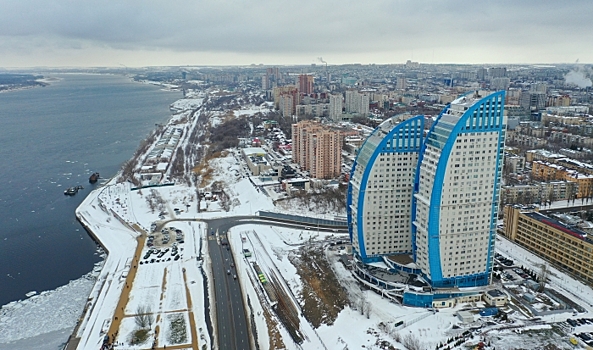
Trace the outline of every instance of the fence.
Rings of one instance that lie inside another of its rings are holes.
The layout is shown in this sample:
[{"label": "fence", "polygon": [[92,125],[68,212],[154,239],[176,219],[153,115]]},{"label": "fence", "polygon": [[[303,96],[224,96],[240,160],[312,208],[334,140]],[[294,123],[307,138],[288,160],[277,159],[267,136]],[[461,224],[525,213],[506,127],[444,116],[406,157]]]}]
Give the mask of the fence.
[{"label": "fence", "polygon": [[309,217],[296,215],[275,213],[273,212],[259,211],[255,214],[262,218],[266,218],[279,220],[301,224],[309,224],[313,227],[325,227],[345,229],[347,228],[347,221],[338,220],[332,220],[320,218]]}]

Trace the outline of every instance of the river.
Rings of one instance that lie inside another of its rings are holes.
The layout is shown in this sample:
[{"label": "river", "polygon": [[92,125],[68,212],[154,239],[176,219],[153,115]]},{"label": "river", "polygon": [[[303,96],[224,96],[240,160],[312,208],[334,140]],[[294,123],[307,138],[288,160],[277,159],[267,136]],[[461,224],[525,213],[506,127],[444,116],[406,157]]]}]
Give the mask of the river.
[{"label": "river", "polygon": [[[123,162],[130,158],[142,139],[148,135],[157,123],[165,123],[170,117],[169,104],[182,97],[181,92],[166,92],[155,86],[132,82],[128,77],[110,75],[63,74],[58,75],[45,73],[44,76],[59,78],[48,86],[0,94],[0,158],[2,162],[0,175],[0,305],[23,298],[28,291],[52,290],[89,272],[100,258],[95,244],[75,218],[74,210],[87,194],[105,179],[115,175]],[[85,188],[73,197],[64,195],[64,189],[81,184]],[[92,172],[99,172],[103,179],[94,185],[89,185],[88,178]]]}]

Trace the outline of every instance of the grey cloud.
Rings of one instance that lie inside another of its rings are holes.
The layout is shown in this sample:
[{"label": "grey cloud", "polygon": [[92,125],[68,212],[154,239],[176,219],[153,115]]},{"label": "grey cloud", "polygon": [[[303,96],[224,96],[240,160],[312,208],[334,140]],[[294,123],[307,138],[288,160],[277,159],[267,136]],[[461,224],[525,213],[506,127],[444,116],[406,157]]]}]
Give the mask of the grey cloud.
[{"label": "grey cloud", "polygon": [[[24,0],[0,0],[0,50],[14,50],[15,40],[30,45],[37,45],[41,39],[48,38],[47,45],[79,46],[83,48],[88,46],[105,47],[122,50],[162,50],[184,52],[217,52],[286,54],[307,52],[345,54],[356,52],[425,52],[431,50],[475,50],[474,54],[496,48],[500,50],[533,50],[533,61],[548,61],[535,56],[553,52],[554,45],[568,54],[585,49],[586,41],[593,29],[589,17],[593,9],[593,1],[577,0],[563,2],[544,0],[501,1],[433,0],[378,0],[374,1],[334,0],[321,1],[245,0],[112,1]],[[438,52],[446,57],[451,53]]]}]

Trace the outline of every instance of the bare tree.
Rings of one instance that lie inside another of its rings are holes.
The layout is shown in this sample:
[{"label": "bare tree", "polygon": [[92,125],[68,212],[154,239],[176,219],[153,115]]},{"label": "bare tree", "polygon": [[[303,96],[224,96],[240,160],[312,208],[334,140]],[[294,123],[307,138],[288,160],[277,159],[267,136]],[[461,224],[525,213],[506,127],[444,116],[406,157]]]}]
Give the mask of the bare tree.
[{"label": "bare tree", "polygon": [[136,311],[136,315],[134,316],[135,320],[137,326],[143,329],[146,328],[151,327],[154,321],[154,317],[151,311],[151,308],[143,305],[139,305]]},{"label": "bare tree", "polygon": [[549,269],[548,265],[545,263],[540,265],[540,272],[538,277],[538,281],[540,285],[539,290],[541,293],[545,290],[547,279],[549,273]]},{"label": "bare tree", "polygon": [[402,339],[402,343],[406,349],[411,350],[421,350],[423,349],[422,344],[419,339],[410,333],[405,335]]}]

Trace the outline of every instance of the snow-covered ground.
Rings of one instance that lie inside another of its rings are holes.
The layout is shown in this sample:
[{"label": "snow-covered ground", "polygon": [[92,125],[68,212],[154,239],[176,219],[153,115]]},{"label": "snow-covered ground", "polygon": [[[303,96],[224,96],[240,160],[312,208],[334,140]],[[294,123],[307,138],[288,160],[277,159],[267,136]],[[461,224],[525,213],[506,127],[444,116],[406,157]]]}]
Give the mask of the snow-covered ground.
[{"label": "snow-covered ground", "polygon": [[[395,304],[375,293],[361,290],[350,274],[338,260],[337,251],[328,251],[330,261],[341,282],[347,289],[351,289],[353,295],[365,295],[372,309],[368,318],[348,305],[342,310],[333,325],[323,325],[315,330],[300,311],[301,331],[307,340],[301,345],[303,349],[343,348],[356,349],[371,347],[379,340],[387,340],[392,344],[398,343],[379,328],[380,323],[393,324],[399,321],[411,322],[409,326],[400,331],[401,335],[410,333],[423,340],[427,348],[433,348],[439,342],[445,339],[453,324],[460,323],[454,314],[458,309],[444,310],[436,315],[424,309],[406,307]],[[267,225],[247,225],[232,229],[229,235],[240,273],[240,278],[245,290],[250,296],[251,300],[257,300],[257,281],[253,284],[254,279],[250,279],[251,265],[255,261],[266,275],[275,274],[281,275],[299,304],[303,283],[297,273],[297,269],[289,259],[290,252],[309,242],[322,241],[333,236],[329,233],[274,227]],[[262,318],[257,324],[259,339],[267,332],[267,326]],[[291,343],[285,329],[281,329],[287,334],[283,338],[288,349],[299,349],[298,345]],[[245,258],[241,253],[244,248],[253,252],[253,257]],[[427,317],[415,323],[411,323],[422,317]],[[261,348],[268,348],[264,341]],[[241,240],[245,237],[246,241]]]},{"label": "snow-covered ground", "polygon": [[[553,287],[563,292],[568,297],[586,309],[589,313],[593,312],[593,289],[590,287],[576,280],[552,266],[541,258],[521,247],[509,241],[499,234],[496,243],[496,250],[505,256],[512,258],[517,266],[524,266],[529,267],[536,272],[540,271],[540,266],[544,264],[549,266],[548,283]],[[551,318],[551,316],[546,317]]]}]

